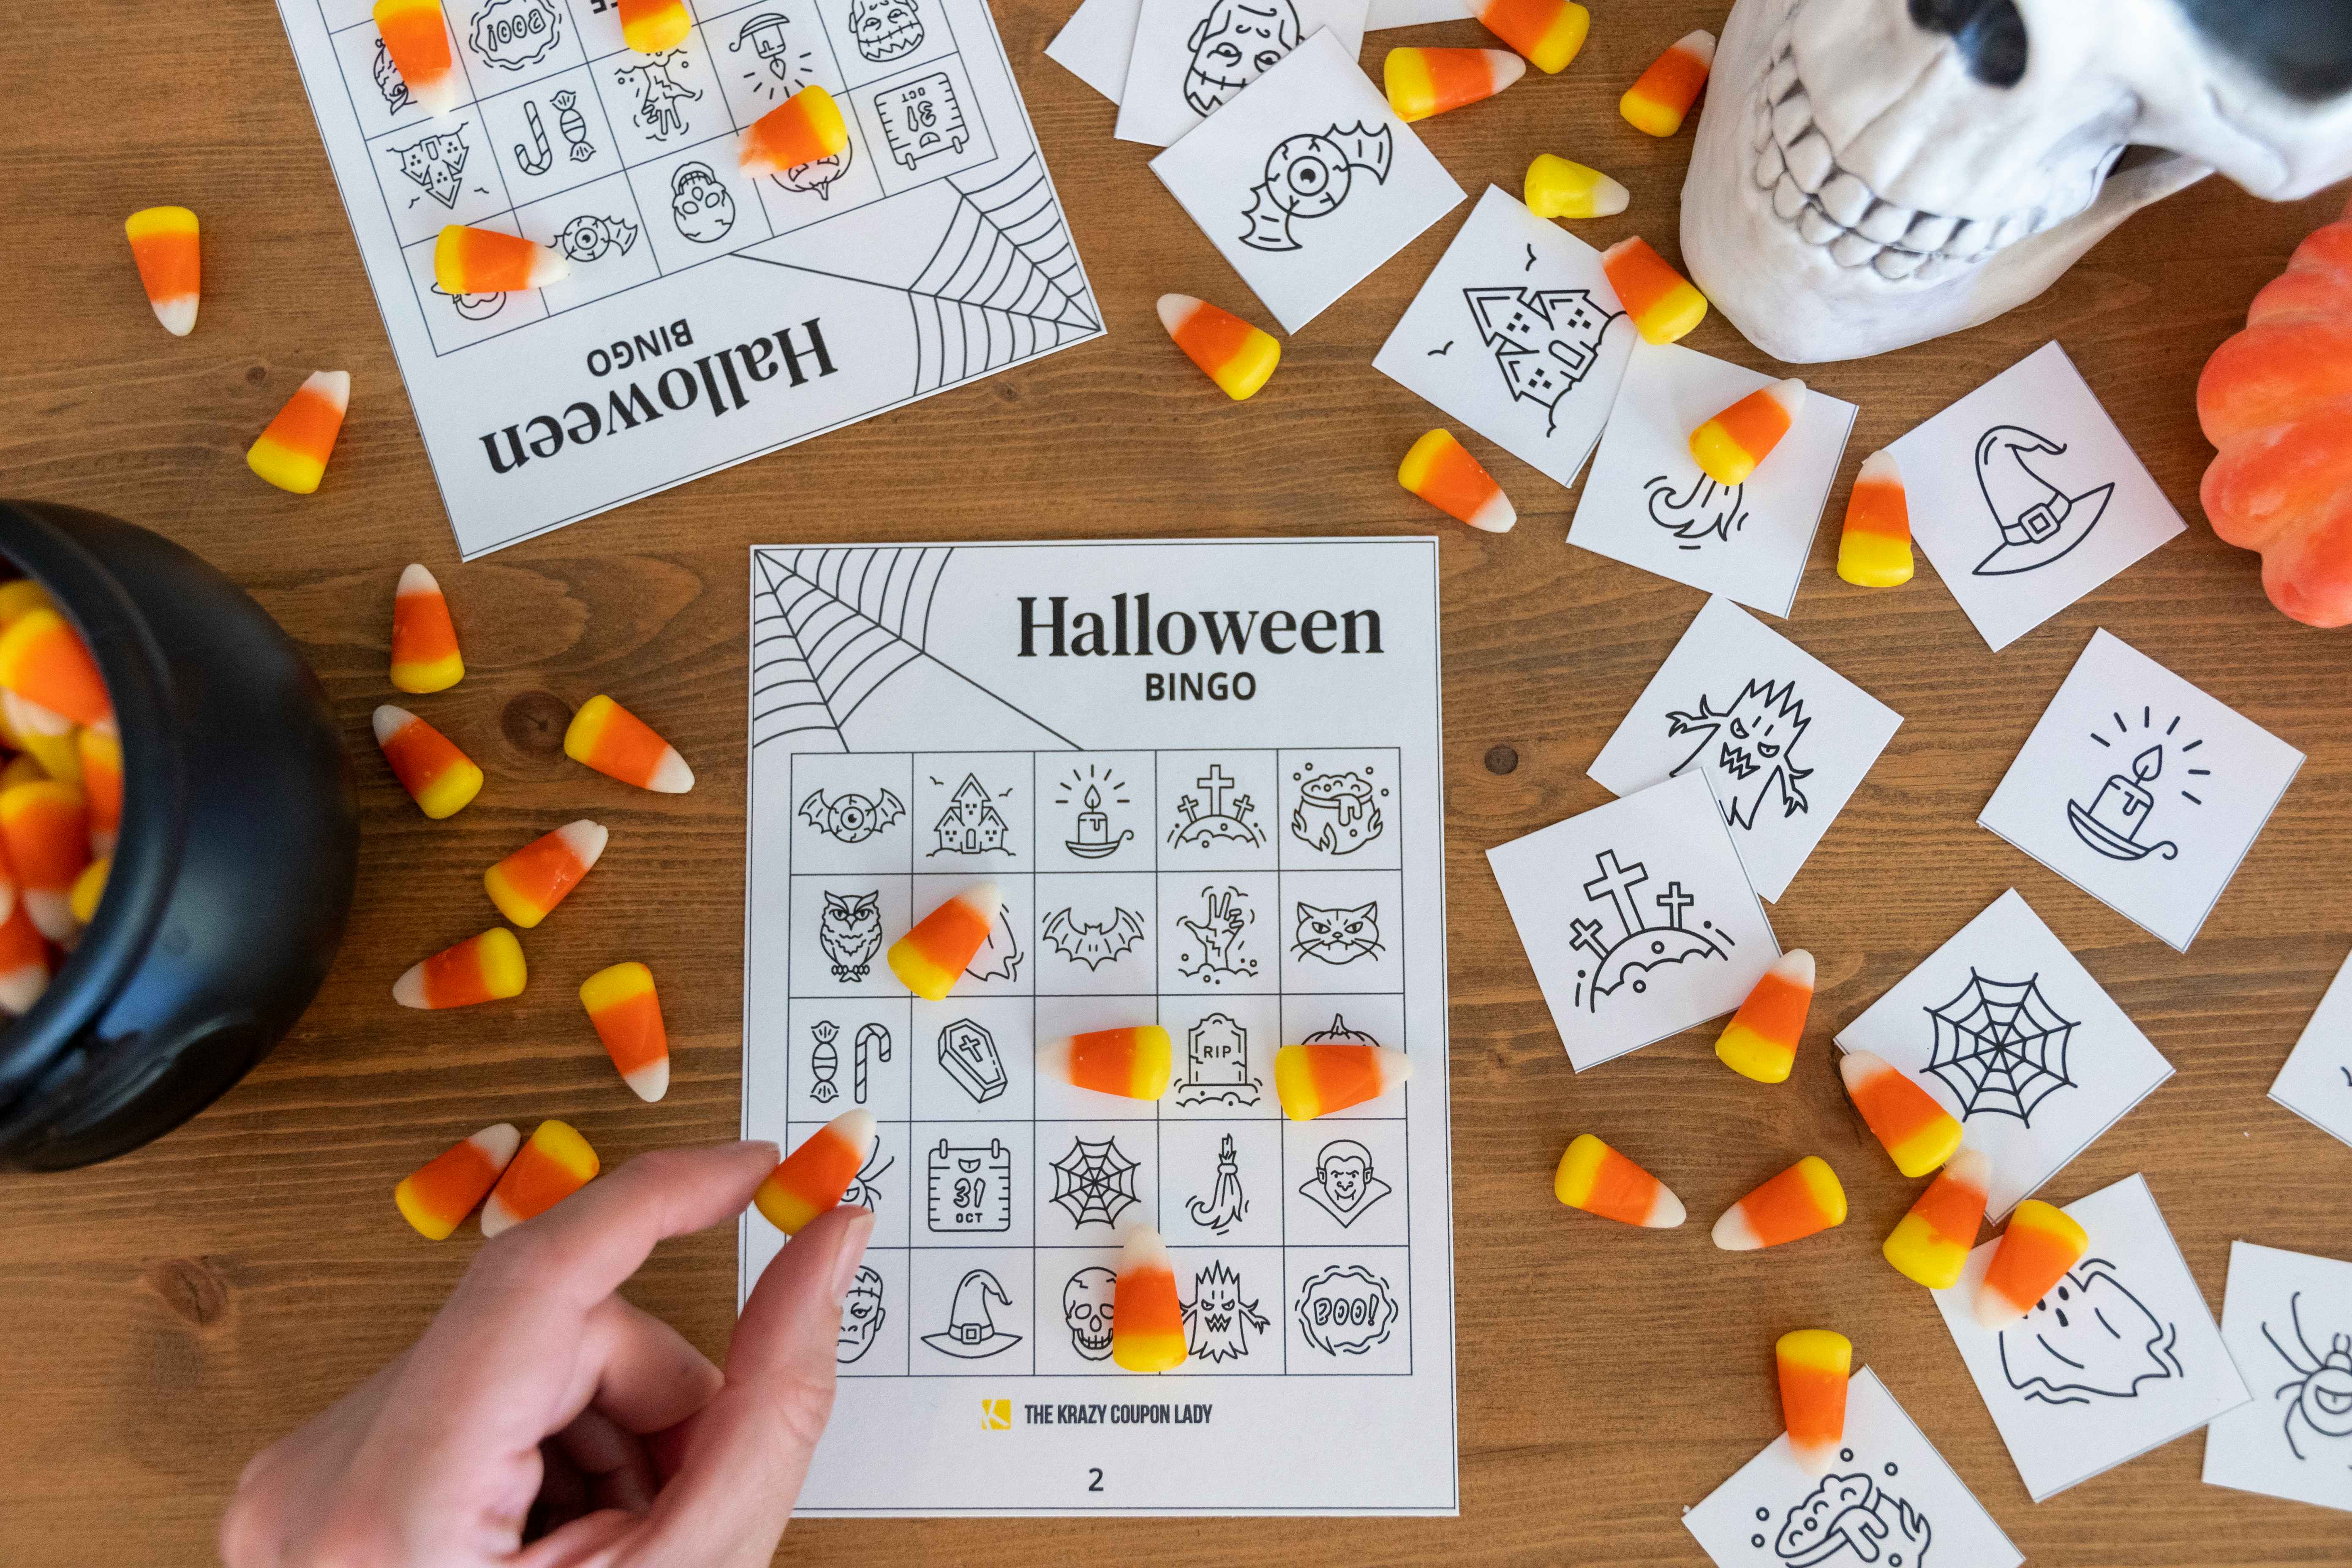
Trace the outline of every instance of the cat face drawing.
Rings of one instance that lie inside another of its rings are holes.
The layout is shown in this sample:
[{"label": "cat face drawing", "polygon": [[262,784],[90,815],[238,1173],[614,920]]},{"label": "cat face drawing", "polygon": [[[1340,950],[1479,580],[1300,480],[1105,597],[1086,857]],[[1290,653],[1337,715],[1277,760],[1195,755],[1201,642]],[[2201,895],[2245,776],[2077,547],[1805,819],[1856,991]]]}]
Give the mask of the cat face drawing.
[{"label": "cat face drawing", "polygon": [[1296,905],[1296,927],[1292,950],[1297,956],[1313,958],[1328,964],[1346,964],[1382,951],[1379,930],[1379,912],[1377,900],[1350,908],[1319,908],[1300,902]]},{"label": "cat face drawing", "polygon": [[846,896],[827,890],[818,930],[819,942],[837,981],[851,983],[864,980],[881,944],[882,928],[878,911],[878,891]]}]

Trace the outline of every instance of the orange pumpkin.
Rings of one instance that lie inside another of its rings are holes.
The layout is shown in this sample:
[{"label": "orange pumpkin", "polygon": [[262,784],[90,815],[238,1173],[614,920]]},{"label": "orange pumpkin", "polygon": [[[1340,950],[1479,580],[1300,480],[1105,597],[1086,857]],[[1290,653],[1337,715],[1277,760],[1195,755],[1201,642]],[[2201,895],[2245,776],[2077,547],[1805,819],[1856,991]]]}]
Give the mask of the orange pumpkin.
[{"label": "orange pumpkin", "polygon": [[2352,204],[2341,217],[2305,238],[2283,275],[2262,289],[2248,310],[2246,329],[2222,343],[2205,366],[2197,395],[2203,433],[2220,449],[2200,484],[2203,508],[2217,535],[2233,544],[2262,552],[2264,590],[2282,613],[2306,624],[2333,628],[2352,622]]}]

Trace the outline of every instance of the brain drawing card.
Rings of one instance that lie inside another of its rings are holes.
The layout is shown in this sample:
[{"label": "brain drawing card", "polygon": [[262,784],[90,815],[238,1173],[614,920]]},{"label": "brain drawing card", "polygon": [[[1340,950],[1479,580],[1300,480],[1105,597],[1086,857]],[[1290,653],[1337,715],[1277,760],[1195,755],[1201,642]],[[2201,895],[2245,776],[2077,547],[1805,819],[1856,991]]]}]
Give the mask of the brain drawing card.
[{"label": "brain drawing card", "polygon": [[1842,1050],[1872,1050],[1912,1079],[1963,1123],[1965,1144],[1985,1150],[1994,1168],[1987,1217],[1997,1223],[2020,1199],[2032,1194],[2170,1075],[2172,1067],[2013,889],[1996,900],[1834,1037]]},{"label": "brain drawing card", "polygon": [[2019,1323],[1994,1333],[1974,1320],[1974,1297],[1999,1244],[1989,1240],[1972,1250],[1958,1285],[1932,1294],[2033,1501],[2038,1502],[2189,1432],[2248,1400],[2247,1391],[2143,1176],[2136,1174],[2063,1207],[2090,1237],[2086,1253]]},{"label": "brain drawing card", "polygon": [[2352,1146],[2352,957],[2347,957],[2271,1088],[2268,1097],[2347,1144]]},{"label": "brain drawing card", "polygon": [[2352,1262],[2267,1247],[2239,1240],[2232,1247],[2224,1302],[2222,1339],[2254,1398],[2209,1426],[2202,1478],[2207,1483],[2352,1512]]},{"label": "brain drawing card", "polygon": [[1179,140],[1318,31],[1328,26],[1350,60],[1360,54],[1366,0],[1141,0],[1115,133],[1118,138],[1163,147]]}]

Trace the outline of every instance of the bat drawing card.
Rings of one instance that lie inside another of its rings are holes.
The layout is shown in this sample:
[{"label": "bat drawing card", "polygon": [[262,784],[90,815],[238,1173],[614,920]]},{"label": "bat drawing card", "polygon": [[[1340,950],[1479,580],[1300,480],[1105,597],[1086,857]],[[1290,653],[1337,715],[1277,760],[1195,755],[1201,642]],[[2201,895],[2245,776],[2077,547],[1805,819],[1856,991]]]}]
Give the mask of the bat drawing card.
[{"label": "bat drawing card", "polygon": [[2302,753],[2103,629],[2095,632],[1978,818],[1982,826],[2181,952],[2186,952],[2305,758]]},{"label": "bat drawing card", "polygon": [[1559,225],[1536,217],[1520,201],[1490,185],[1372,363],[1373,366],[1562,485],[1572,485],[1608,419],[1636,334],[1601,268],[1598,252]]},{"label": "bat drawing card", "polygon": [[[752,656],[743,1131],[792,1147],[845,1110],[871,1111],[878,1135],[847,1196],[877,1215],[835,1347],[842,1387],[799,1506],[813,1515],[1456,1512],[1436,541],[1423,539],[758,548],[750,555]],[[1188,1355],[1172,1373],[1144,1377],[1112,1360],[1110,1317],[1119,1240],[1135,1225],[1157,1228],[1174,1259]],[[1286,1122],[1275,1089],[1277,1051],[1304,1043],[1398,1047],[1422,1069],[1397,1091],[1306,1123]],[[888,945],[944,900],[984,879],[1002,897],[987,937],[944,1001],[913,998],[887,965]],[[1172,1081],[1156,1101],[1106,1095],[1036,1071],[1038,1041],[1140,1025],[1168,1032]],[[755,1213],[741,1225],[740,1289],[747,1292],[784,1241]]]},{"label": "bat drawing card", "polygon": [[1084,0],[1043,52],[1116,105],[1122,96],[1142,0]]},{"label": "bat drawing card", "polygon": [[2352,1262],[2263,1247],[2240,1240],[2232,1244],[2223,1309],[2221,1336],[2253,1398],[2214,1420],[2207,1430],[2202,1479],[2207,1483],[2352,1512]]},{"label": "bat drawing card", "polygon": [[1870,1368],[1864,1367],[1849,1380],[1844,1439],[1831,1474],[1815,1480],[1800,1466],[1784,1432],[1702,1502],[1684,1511],[1683,1521],[1717,1568],[1843,1568],[1857,1563],[1889,1568],[2016,1568],[2024,1559]]},{"label": "bat drawing card", "polygon": [[1972,1249],[1958,1284],[1932,1295],[2023,1481],[2036,1503],[2201,1426],[2250,1397],[2198,1287],[2142,1175],[2135,1174],[2063,1207],[2089,1236],[2087,1252],[2020,1322],[1994,1333],[1975,1321],[1973,1299],[2000,1244],[1991,1239]]},{"label": "bat drawing card", "polygon": [[2352,956],[2339,969],[2269,1090],[2269,1098],[2348,1145],[2352,1145]]},{"label": "bat drawing card", "polygon": [[2015,890],[2010,889],[1835,1036],[1840,1049],[1873,1051],[1907,1076],[1962,1122],[1965,1144],[1985,1151],[1993,1166],[1987,1217],[1996,1224],[2172,1074],[2172,1067]]},{"label": "bat drawing card", "polygon": [[1350,61],[1361,53],[1366,0],[1141,0],[1115,136],[1162,148],[1179,140],[1315,33],[1328,26]]},{"label": "bat drawing card", "polygon": [[1287,332],[1296,332],[1465,198],[1465,195],[1358,66],[1356,56],[1326,28],[1314,34],[1232,98],[1217,113],[1151,161],[1152,170]]},{"label": "bat drawing card", "polygon": [[1736,1009],[1780,952],[1702,773],[1687,772],[1487,851],[1490,865],[1574,1070],[1580,1071]]},{"label": "bat drawing card", "polygon": [[2052,342],[1901,437],[1889,447],[1903,472],[1913,534],[1988,646],[1998,651],[2185,530],[2185,525],[2060,345]]},{"label": "bat drawing card", "polygon": [[1766,901],[1777,901],[1902,722],[1901,716],[1724,597],[1707,601],[1588,771],[1593,779],[1622,796],[1687,770],[1704,773],[1751,882]]},{"label": "bat drawing card", "polygon": [[1794,425],[1745,483],[1726,488],[1704,474],[1689,452],[1690,432],[1740,398],[1773,384],[1775,379],[1680,346],[1635,342],[1568,536],[1571,543],[1781,617],[1789,615],[1856,411],[1854,405],[1810,390]]}]

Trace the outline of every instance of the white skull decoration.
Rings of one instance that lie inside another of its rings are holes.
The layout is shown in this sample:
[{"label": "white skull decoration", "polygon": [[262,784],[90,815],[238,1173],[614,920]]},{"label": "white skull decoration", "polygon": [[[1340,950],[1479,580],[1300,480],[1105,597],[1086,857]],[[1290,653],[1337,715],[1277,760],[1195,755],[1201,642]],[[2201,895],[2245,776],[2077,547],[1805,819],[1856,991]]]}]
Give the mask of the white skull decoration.
[{"label": "white skull decoration", "polygon": [[1721,37],[1682,201],[1681,243],[1695,282],[1758,348],[1788,362],[1865,356],[1976,325],[2032,299],[2131,213],[2218,170],[2255,195],[2278,201],[2304,196],[2352,173],[2352,17],[2344,0],[1737,0]]},{"label": "white skull decoration", "polygon": [[869,61],[881,62],[898,58],[920,47],[925,33],[916,0],[852,0],[850,14],[851,31],[862,56]]},{"label": "white skull decoration", "polygon": [[1107,1360],[1112,1350],[1112,1317],[1117,1278],[1110,1268],[1089,1266],[1076,1272],[1067,1282],[1063,1295],[1063,1312],[1076,1352],[1087,1360]]}]

